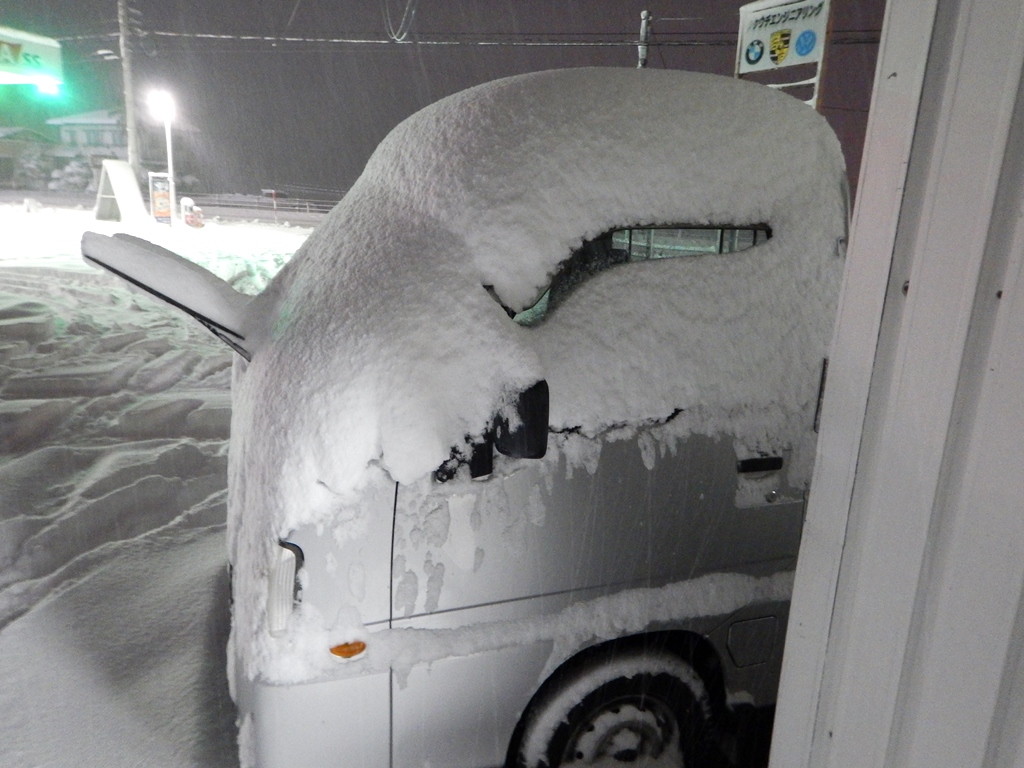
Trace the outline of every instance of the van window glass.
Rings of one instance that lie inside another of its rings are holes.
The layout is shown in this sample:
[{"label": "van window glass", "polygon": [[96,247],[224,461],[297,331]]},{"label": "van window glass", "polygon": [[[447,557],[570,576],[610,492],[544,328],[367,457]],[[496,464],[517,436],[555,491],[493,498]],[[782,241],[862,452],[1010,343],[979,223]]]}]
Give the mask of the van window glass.
[{"label": "van window glass", "polygon": [[587,241],[561,265],[548,287],[533,305],[512,316],[516,323],[525,326],[537,325],[570,293],[580,284],[593,275],[617,265],[657,259],[726,254],[746,250],[771,238],[771,229],[766,224],[746,227],[676,227],[632,228],[613,230],[593,240]]}]

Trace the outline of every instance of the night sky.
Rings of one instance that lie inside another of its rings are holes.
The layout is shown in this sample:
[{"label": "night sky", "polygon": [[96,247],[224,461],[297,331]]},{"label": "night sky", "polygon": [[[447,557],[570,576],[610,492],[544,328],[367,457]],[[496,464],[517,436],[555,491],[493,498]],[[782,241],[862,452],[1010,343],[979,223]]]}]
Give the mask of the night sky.
[{"label": "night sky", "polygon": [[[338,197],[357,177],[372,150],[394,125],[416,110],[450,93],[499,77],[536,70],[594,65],[636,67],[640,11],[647,8],[655,18],[649,66],[732,74],[740,0],[588,0],[414,0],[415,12],[403,43],[389,40],[388,10],[392,31],[399,32],[407,0],[260,0],[130,0],[145,36],[135,38],[133,62],[138,99],[155,86],[173,91],[184,128],[175,133],[176,165],[200,179],[208,192],[251,192],[274,187],[302,196]],[[0,9],[0,23],[62,40],[68,97],[61,103],[27,109],[8,98],[0,100],[0,121],[9,124],[82,111],[121,107],[120,64],[94,55],[99,48],[117,49],[117,0],[31,0]],[[823,110],[843,142],[852,179],[856,180],[885,0],[833,0],[833,42],[826,60]],[[279,42],[236,39],[245,36],[362,40],[375,42]],[[139,129],[158,135],[142,103]],[[228,40],[197,37],[210,34],[231,36]]]}]

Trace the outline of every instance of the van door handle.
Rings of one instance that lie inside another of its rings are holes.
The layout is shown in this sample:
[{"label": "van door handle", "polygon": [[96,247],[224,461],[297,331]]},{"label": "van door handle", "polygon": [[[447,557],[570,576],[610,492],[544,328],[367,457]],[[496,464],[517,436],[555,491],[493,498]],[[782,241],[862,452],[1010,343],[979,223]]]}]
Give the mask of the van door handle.
[{"label": "van door handle", "polygon": [[782,457],[778,456],[769,456],[767,457],[757,457],[744,459],[737,461],[737,469],[738,473],[757,473],[770,472],[779,470],[783,467],[784,461]]}]

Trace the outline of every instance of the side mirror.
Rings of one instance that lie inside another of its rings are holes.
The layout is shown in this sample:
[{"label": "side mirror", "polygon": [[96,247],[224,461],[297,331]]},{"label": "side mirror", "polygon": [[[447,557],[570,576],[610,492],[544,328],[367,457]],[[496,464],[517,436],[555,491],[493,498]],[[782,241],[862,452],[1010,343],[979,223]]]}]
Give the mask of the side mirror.
[{"label": "side mirror", "polygon": [[511,430],[508,419],[498,415],[495,421],[494,436],[494,446],[501,454],[514,458],[542,458],[546,453],[548,433],[549,399],[549,390],[546,380],[541,380],[519,394],[516,404],[519,425]]}]

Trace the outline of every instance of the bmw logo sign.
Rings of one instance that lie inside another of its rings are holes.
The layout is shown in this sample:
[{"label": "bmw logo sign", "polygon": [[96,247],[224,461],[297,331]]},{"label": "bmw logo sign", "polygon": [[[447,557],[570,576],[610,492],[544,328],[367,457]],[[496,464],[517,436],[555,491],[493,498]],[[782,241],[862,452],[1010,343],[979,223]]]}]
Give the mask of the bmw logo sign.
[{"label": "bmw logo sign", "polygon": [[748,64],[753,65],[758,63],[764,55],[764,44],[760,39],[755,39],[748,44],[745,53],[745,58]]}]

